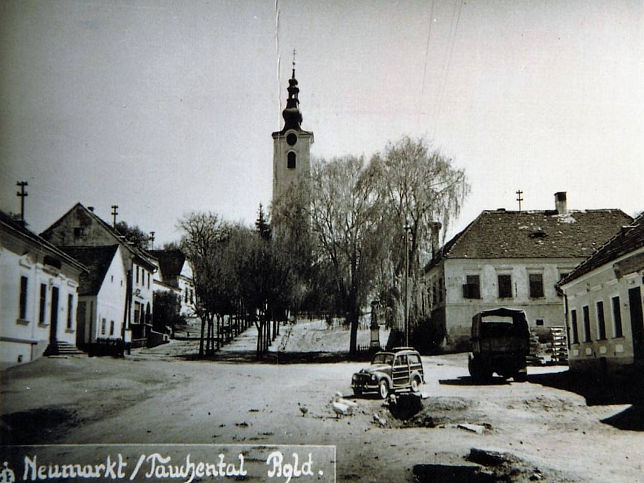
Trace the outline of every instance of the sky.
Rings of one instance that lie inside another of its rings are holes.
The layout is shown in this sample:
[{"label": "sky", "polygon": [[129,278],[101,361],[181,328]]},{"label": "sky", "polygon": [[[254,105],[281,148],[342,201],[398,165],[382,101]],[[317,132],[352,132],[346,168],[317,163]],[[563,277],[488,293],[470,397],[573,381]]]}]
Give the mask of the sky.
[{"label": "sky", "polygon": [[27,181],[26,220],[33,231],[41,232],[78,202],[93,207],[104,220],[111,220],[110,205],[118,205],[118,219],[156,233],[155,246],[180,239],[176,221],[193,211],[212,211],[229,220],[253,224],[260,203],[270,205],[272,185],[272,132],[280,130],[294,48],[304,129],[315,132],[311,155],[322,159],[349,154],[370,156],[406,135],[424,139],[465,171],[472,188],[460,215],[447,230],[448,239],[486,209],[518,209],[515,191],[523,190],[522,210],[554,209],[554,192],[566,191],[570,209],[620,208],[632,216],[644,209],[642,171],[644,156],[644,1],[464,1],[460,0],[358,1],[74,0],[0,0],[0,210],[19,212],[16,181]]}]

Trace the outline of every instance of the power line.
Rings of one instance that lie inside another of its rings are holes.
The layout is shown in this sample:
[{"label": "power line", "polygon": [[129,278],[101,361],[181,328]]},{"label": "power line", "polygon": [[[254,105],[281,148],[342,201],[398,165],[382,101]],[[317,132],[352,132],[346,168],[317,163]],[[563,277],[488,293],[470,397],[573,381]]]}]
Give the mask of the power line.
[{"label": "power line", "polygon": [[[439,91],[440,96],[437,103],[437,118],[441,114],[444,95],[449,74],[450,66],[454,48],[456,41],[457,32],[463,4],[463,0],[457,0],[456,16],[455,14],[456,21],[451,23],[453,28],[450,31],[450,46],[447,61],[443,70],[443,77],[441,89]],[[452,21],[454,19],[453,15]]]}]

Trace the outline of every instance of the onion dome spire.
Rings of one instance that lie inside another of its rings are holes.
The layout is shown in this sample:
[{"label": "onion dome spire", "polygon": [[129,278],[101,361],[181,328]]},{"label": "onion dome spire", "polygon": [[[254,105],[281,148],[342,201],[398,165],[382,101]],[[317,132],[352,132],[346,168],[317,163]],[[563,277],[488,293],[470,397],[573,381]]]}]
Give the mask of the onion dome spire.
[{"label": "onion dome spire", "polygon": [[284,131],[291,129],[301,130],[302,115],[299,109],[299,101],[298,97],[299,91],[298,82],[295,77],[295,50],[293,51],[292,76],[289,80],[288,95],[286,106],[282,113],[283,118],[285,122],[283,130]]}]

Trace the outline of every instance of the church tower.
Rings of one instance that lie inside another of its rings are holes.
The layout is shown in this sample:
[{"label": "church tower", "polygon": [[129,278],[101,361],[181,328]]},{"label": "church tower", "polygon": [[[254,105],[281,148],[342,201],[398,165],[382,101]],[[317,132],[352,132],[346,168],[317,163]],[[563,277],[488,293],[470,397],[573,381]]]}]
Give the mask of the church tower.
[{"label": "church tower", "polygon": [[273,132],[272,137],[274,141],[273,174],[273,201],[284,193],[290,184],[305,176],[310,174],[310,147],[314,140],[313,133],[301,129],[302,115],[299,109],[299,93],[298,82],[295,77],[295,60],[293,62],[292,76],[289,80],[287,105],[282,113],[284,125],[281,131]]}]

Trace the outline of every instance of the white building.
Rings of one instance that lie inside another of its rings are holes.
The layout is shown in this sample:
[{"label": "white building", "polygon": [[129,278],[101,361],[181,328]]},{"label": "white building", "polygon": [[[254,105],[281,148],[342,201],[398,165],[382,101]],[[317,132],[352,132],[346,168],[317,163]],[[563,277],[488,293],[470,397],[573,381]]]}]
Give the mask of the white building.
[{"label": "white building", "polygon": [[567,302],[566,311],[567,327],[569,334],[569,363],[572,370],[609,370],[627,365],[644,363],[644,327],[642,298],[644,287],[644,214],[625,226],[610,240],[563,279],[560,284]]},{"label": "white building", "polygon": [[187,317],[191,317],[195,316],[195,290],[192,267],[183,253],[178,249],[170,250],[150,250],[149,253],[158,260],[159,267],[154,277],[155,290],[167,291],[171,291],[180,297],[181,302],[180,315]]},{"label": "white building", "polygon": [[51,353],[74,348],[76,341],[76,315],[80,274],[87,269],[83,265],[23,226],[4,213],[0,212],[0,359],[3,364],[12,364],[31,361],[42,355],[46,349]]},{"label": "white building", "polygon": [[98,246],[110,246],[116,244],[121,245],[124,267],[127,277],[126,285],[127,293],[124,309],[121,313],[121,317],[126,329],[128,343],[130,332],[134,346],[146,343],[152,328],[152,305],[153,301],[152,274],[157,269],[152,256],[145,251],[127,242],[121,234],[94,213],[93,208],[88,208],[78,203],[41,234],[43,238],[60,248]]},{"label": "white building", "polygon": [[483,310],[504,307],[525,310],[532,331],[542,336],[549,332],[551,327],[564,327],[563,300],[555,285],[578,264],[615,234],[622,226],[631,222],[631,218],[620,210],[592,210],[568,211],[566,205],[566,193],[556,193],[556,209],[537,211],[507,211],[503,209],[484,211],[466,228],[443,246],[426,267],[425,282],[422,305],[425,313],[429,313],[433,343],[447,350],[468,350],[472,316]]},{"label": "white building", "polygon": [[80,277],[78,310],[77,315],[77,346],[84,349],[89,349],[92,344],[113,342],[124,339],[123,312],[127,295],[127,274],[124,269],[123,248],[119,245],[92,247],[65,247],[65,252],[85,265],[89,270]]}]

